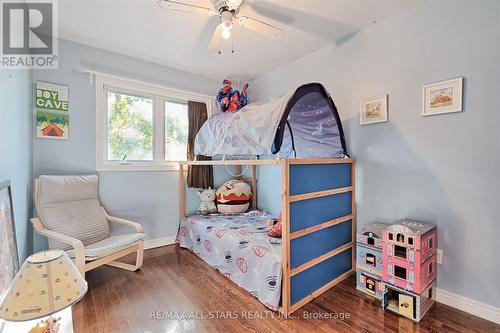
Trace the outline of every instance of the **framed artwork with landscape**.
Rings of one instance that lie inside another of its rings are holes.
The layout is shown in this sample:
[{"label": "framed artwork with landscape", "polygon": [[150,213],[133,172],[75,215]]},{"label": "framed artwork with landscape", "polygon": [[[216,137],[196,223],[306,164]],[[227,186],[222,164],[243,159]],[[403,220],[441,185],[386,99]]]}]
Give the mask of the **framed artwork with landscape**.
[{"label": "framed artwork with landscape", "polygon": [[423,87],[423,104],[422,115],[425,116],[442,114],[462,111],[462,101],[463,81],[463,77],[459,77],[454,79],[439,82],[425,85]]},{"label": "framed artwork with landscape", "polygon": [[0,296],[7,291],[7,289],[19,269],[19,264],[14,220],[10,181],[0,182],[0,267],[3,269],[0,269]]},{"label": "framed artwork with landscape", "polygon": [[360,124],[363,125],[388,121],[387,94],[382,95],[364,99],[360,101]]}]

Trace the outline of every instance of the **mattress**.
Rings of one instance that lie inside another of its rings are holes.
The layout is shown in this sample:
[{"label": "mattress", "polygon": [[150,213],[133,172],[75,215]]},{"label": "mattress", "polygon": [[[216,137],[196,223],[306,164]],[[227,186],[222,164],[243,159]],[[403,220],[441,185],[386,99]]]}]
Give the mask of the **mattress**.
[{"label": "mattress", "polygon": [[267,307],[273,310],[277,310],[280,301],[282,272],[281,265],[281,239],[273,238],[266,235],[270,227],[266,225],[267,220],[275,217],[262,211],[254,211],[240,215],[222,216],[201,216],[195,215],[184,218],[181,222],[177,238],[177,242],[181,247],[189,249],[228,278],[249,292]]}]

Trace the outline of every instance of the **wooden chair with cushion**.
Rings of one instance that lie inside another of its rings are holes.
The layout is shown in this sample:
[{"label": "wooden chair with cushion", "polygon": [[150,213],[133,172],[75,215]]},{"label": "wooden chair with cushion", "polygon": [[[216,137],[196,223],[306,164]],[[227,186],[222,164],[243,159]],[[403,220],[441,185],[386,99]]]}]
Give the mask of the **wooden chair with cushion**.
[{"label": "wooden chair with cushion", "polygon": [[[141,224],[108,215],[100,203],[98,193],[98,175],[88,176],[41,176],[35,181],[34,192],[34,199],[37,216],[31,220],[35,230],[48,238],[50,248],[56,248],[64,250],[72,257],[84,277],[86,272],[102,265],[108,265],[132,271],[138,270],[142,266],[144,245],[144,230]],[[110,222],[125,225],[133,228],[135,232],[121,235],[111,235]],[[136,253],[136,260],[134,265],[116,261],[117,259],[134,252]]]}]

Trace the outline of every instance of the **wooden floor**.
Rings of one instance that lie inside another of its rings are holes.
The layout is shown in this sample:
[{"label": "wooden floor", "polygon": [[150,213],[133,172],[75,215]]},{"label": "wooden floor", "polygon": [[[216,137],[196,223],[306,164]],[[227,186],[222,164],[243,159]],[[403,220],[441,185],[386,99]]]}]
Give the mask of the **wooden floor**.
[{"label": "wooden floor", "polygon": [[[265,307],[245,291],[234,284],[189,251],[172,246],[145,251],[143,268],[137,272],[130,272],[110,267],[102,267],[87,273],[89,291],[82,301],[73,307],[74,332],[149,332],[339,332],[500,332],[500,326],[441,304],[436,304],[419,324],[382,310],[379,303],[355,289],[354,275],[293,314],[295,318],[285,319],[275,312],[267,311]],[[307,316],[329,316],[332,318],[303,319]]]}]

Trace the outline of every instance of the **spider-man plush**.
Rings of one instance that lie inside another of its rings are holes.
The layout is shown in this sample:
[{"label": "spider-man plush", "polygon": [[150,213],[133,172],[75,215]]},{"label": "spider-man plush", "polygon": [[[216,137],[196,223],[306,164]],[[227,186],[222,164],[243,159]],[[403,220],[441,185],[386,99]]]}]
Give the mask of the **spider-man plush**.
[{"label": "spider-man plush", "polygon": [[223,80],[223,87],[219,91],[216,97],[218,103],[222,112],[235,112],[243,107],[248,104],[247,94],[248,84],[245,84],[242,89],[241,93],[237,90],[232,90],[232,82],[228,79]]}]

